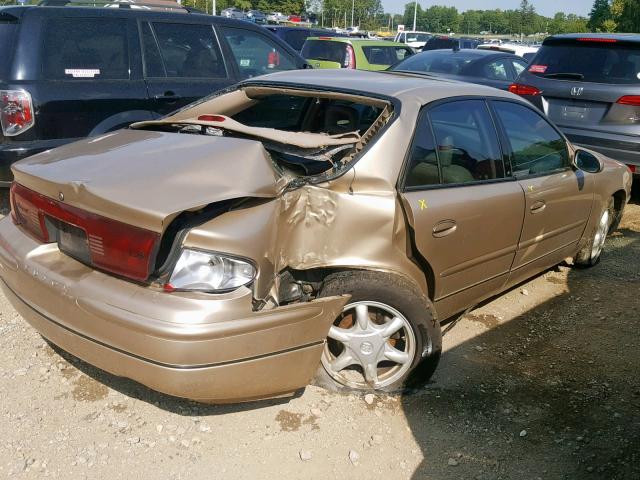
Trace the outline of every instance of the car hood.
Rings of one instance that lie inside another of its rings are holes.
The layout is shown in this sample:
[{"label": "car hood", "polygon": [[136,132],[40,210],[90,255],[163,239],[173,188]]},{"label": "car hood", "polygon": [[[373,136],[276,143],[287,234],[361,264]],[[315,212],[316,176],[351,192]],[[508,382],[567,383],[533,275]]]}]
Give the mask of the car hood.
[{"label": "car hood", "polygon": [[260,142],[244,139],[141,130],[121,130],[116,132],[80,141],[24,159],[12,166],[15,179],[20,184],[46,196],[106,217],[161,233],[175,216],[183,211],[194,210],[219,201],[246,197],[271,198],[278,195],[278,178],[269,155]]}]

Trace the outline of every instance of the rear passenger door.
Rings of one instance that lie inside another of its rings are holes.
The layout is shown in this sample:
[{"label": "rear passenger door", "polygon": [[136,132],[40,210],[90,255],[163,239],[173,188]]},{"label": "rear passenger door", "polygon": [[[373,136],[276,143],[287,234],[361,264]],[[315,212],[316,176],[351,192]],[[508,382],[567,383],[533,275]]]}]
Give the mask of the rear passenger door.
[{"label": "rear passenger door", "polygon": [[41,49],[39,103],[37,127],[45,139],[69,139],[102,133],[119,128],[135,121],[149,119],[146,87],[141,75],[139,60],[135,55],[137,44],[136,26],[134,21],[116,17],[64,16],[44,17],[42,45]]},{"label": "rear passenger door", "polygon": [[522,225],[524,206],[523,191],[505,166],[497,135],[487,103],[481,99],[452,101],[425,108],[417,126],[404,179],[403,201],[414,236],[415,246],[433,270],[435,303],[439,314],[445,318],[497,292],[506,282],[516,251]]},{"label": "rear passenger door", "polygon": [[140,35],[142,40],[144,61],[144,72],[149,94],[151,109],[158,114],[164,115],[236,82],[233,73],[224,60],[217,36],[211,24],[178,23],[158,21],[140,23]]},{"label": "rear passenger door", "polygon": [[589,217],[593,199],[593,179],[571,166],[568,146],[563,136],[540,114],[528,106],[514,102],[493,100],[491,104],[504,135],[503,143],[509,151],[513,174],[524,193],[526,201],[523,227],[510,283],[515,283],[558,263],[575,252],[575,246],[581,237]]}]

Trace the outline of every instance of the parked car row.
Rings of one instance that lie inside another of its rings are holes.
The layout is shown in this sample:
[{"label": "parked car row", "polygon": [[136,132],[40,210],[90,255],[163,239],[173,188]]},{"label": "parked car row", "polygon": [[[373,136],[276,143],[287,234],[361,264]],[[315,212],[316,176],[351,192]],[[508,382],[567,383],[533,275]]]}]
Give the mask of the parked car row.
[{"label": "parked car row", "polygon": [[227,18],[231,18],[239,20],[247,20],[259,24],[279,24],[285,22],[299,23],[308,21],[306,15],[285,15],[280,12],[271,12],[267,14],[259,10],[249,10],[245,11],[236,7],[231,7],[221,11],[221,15]]}]

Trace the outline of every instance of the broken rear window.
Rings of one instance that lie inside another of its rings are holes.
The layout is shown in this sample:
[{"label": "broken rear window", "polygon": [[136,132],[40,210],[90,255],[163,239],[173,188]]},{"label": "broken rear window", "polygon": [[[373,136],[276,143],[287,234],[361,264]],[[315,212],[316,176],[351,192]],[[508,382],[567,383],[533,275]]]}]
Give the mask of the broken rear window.
[{"label": "broken rear window", "polygon": [[260,141],[271,156],[277,169],[284,176],[310,176],[338,173],[347,166],[350,162],[376,134],[390,117],[391,107],[389,103],[381,100],[338,93],[302,92],[264,87],[250,87],[233,91],[196,104],[162,120],[133,124],[133,128],[151,128],[190,134],[200,134],[223,137],[228,136],[251,139]]}]

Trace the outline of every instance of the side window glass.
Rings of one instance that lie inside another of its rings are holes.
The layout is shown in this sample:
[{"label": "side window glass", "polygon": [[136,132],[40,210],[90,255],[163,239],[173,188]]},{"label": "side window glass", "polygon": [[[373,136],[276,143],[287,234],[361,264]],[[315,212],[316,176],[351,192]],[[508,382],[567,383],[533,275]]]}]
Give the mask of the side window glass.
[{"label": "side window glass", "polygon": [[97,80],[106,79],[129,79],[129,62],[126,24],[124,19],[90,18],[54,18],[47,21],[44,35],[43,74],[46,79],[56,80],[91,79]]},{"label": "side window glass", "polygon": [[514,176],[535,175],[554,172],[566,168],[569,164],[568,150],[565,141],[561,136],[541,115],[526,107],[513,103],[495,101],[494,107],[498,117],[506,133],[512,152],[512,167]]},{"label": "side window glass", "polygon": [[286,31],[285,36],[285,41],[296,50],[299,51],[301,50],[304,43],[310,32],[305,29],[300,29],[298,30],[292,30]]},{"label": "side window glass", "polygon": [[434,132],[442,178],[442,183],[448,184],[467,183],[477,181],[504,178],[504,169],[496,133],[487,106],[483,100],[465,100],[446,103],[431,109],[429,114]]},{"label": "side window glass", "polygon": [[493,80],[509,80],[508,69],[506,62],[506,60],[497,60],[486,65],[485,65],[484,69],[486,77]]},{"label": "side window glass", "polygon": [[264,35],[250,30],[243,30],[236,28],[223,27],[221,30],[228,42],[239,70],[241,79],[248,78],[277,71],[289,70],[297,68],[287,52]]},{"label": "side window glass", "polygon": [[159,46],[167,77],[182,78],[226,78],[227,74],[221,53],[211,25],[180,24],[156,22],[153,26]]},{"label": "side window glass", "polygon": [[146,77],[164,77],[166,76],[160,52],[154,36],[150,26],[146,21],[142,25],[142,39],[144,54],[144,59],[145,73]]},{"label": "side window glass", "polygon": [[515,60],[512,61],[512,62],[516,77],[520,75],[526,68],[527,67],[527,63],[523,61]]},{"label": "side window glass", "polygon": [[405,183],[406,187],[416,187],[434,185],[440,184],[440,178],[437,155],[429,121],[428,116],[425,114],[420,116],[420,119],[417,125],[409,159],[409,168]]}]

